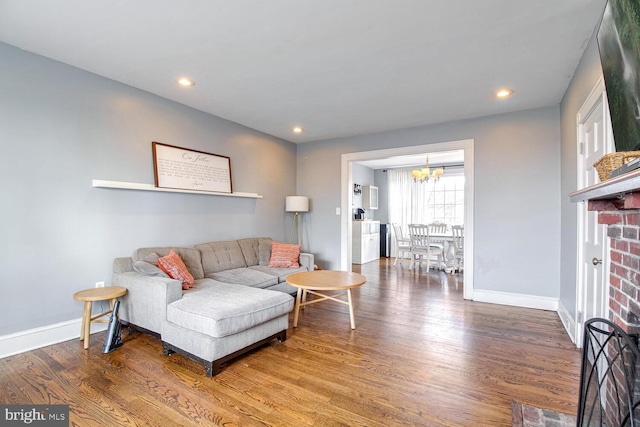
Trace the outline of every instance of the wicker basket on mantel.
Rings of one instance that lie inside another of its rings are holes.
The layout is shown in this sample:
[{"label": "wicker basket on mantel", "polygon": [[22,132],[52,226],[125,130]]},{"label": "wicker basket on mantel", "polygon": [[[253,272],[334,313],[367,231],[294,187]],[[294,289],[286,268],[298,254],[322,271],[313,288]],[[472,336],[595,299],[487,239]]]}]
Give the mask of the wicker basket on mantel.
[{"label": "wicker basket on mantel", "polygon": [[628,151],[624,152],[619,152],[607,154],[601,158],[593,165],[597,170],[600,181],[605,181],[609,179],[611,172],[621,167],[626,163],[640,157],[640,151]]}]

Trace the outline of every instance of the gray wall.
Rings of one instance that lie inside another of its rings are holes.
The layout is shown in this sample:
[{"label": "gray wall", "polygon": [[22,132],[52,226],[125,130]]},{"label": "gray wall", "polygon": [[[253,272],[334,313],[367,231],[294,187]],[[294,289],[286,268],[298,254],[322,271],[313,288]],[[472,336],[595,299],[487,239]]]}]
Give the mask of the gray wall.
[{"label": "gray wall", "polygon": [[533,110],[383,133],[304,144],[298,146],[298,190],[314,199],[314,210],[306,219],[310,225],[310,249],[316,256],[317,263],[326,268],[340,268],[340,217],[326,214],[333,211],[340,203],[341,154],[467,139],[475,139],[475,236],[475,289],[489,290],[558,298],[559,294],[560,262],[560,117],[559,105]]},{"label": "gray wall", "polygon": [[379,209],[375,212],[375,216],[378,221],[379,219],[381,223],[388,223],[388,184],[387,173],[380,169],[374,170],[374,180],[375,184],[378,188],[378,193]]},{"label": "gray wall", "polygon": [[589,42],[563,99],[561,105],[562,148],[561,153],[561,247],[562,256],[561,271],[561,285],[560,300],[575,321],[576,312],[576,274],[577,252],[577,205],[570,202],[568,194],[577,189],[577,138],[576,115],[602,74],[595,33]]},{"label": "gray wall", "polygon": [[[364,186],[371,186],[375,185],[374,180],[374,169],[357,164],[353,164],[352,173],[352,179],[354,184],[360,184],[363,188],[363,193],[359,194],[353,194],[351,207],[353,214],[359,208],[363,208],[363,200]],[[365,218],[370,219],[374,219],[375,217],[376,210],[365,209]]]},{"label": "gray wall", "polygon": [[[0,267],[2,274],[2,296],[0,300],[0,335],[79,318],[83,307],[72,299],[72,294],[102,280],[111,283],[111,262],[114,257],[129,256],[136,247],[158,245],[191,245],[207,241],[256,236],[269,236],[279,240],[285,240],[291,219],[284,211],[284,196],[296,194],[296,146],[292,144],[113,81],[0,43],[0,195],[3,201],[0,211],[1,232]],[[152,140],[230,156],[234,191],[260,193],[262,200],[214,196],[161,193],[91,188],[92,178],[153,184]]]}]

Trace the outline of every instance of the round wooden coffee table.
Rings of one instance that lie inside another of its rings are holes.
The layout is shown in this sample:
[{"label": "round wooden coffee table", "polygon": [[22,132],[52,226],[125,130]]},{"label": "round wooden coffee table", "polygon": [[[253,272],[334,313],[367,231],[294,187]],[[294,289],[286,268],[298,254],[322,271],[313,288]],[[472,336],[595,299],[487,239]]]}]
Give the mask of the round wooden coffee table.
[{"label": "round wooden coffee table", "polygon": [[[110,286],[99,288],[92,288],[74,293],[73,299],[84,302],[84,308],[81,326],[80,339],[84,341],[84,349],[88,349],[90,340],[90,326],[91,322],[100,322],[105,323],[108,321],[102,320],[96,320],[111,313],[112,313],[116,299],[121,296],[127,294],[127,289],[119,286]],[[103,301],[110,300],[110,310],[92,317],[92,302],[97,301]]]},{"label": "round wooden coffee table", "polygon": [[[293,328],[297,327],[300,308],[307,305],[327,300],[332,300],[349,306],[350,321],[351,329],[355,329],[355,324],[351,292],[351,289],[363,285],[366,281],[366,277],[361,274],[350,272],[327,270],[317,270],[306,272],[296,273],[288,276],[286,280],[288,284],[298,288],[294,312],[294,317]],[[319,296],[321,298],[306,301],[307,292],[313,295]],[[347,301],[338,298],[347,294]],[[340,291],[337,293],[331,293],[331,291]]]}]

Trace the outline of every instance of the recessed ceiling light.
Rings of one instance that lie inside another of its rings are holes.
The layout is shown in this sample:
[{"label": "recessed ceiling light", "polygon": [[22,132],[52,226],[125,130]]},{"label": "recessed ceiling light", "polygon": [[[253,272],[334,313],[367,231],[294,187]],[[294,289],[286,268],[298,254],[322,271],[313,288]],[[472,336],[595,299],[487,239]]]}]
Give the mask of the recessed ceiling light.
[{"label": "recessed ceiling light", "polygon": [[180,78],[179,80],[178,78],[178,83],[183,86],[194,86],[195,84],[195,82],[187,78]]},{"label": "recessed ceiling light", "polygon": [[303,132],[303,129],[301,127],[297,126],[292,129],[294,133],[298,133],[298,134]]},{"label": "recessed ceiling light", "polygon": [[504,98],[508,97],[514,93],[515,92],[511,89],[500,89],[496,94],[496,96],[500,98]]}]

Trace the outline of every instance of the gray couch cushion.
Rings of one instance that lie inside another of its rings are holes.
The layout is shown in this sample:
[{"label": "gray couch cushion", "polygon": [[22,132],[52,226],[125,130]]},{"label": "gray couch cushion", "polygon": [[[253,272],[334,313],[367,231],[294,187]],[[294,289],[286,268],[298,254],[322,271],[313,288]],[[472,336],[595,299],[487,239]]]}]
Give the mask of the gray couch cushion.
[{"label": "gray couch cushion", "polygon": [[121,273],[134,271],[133,268],[133,260],[129,257],[121,257],[119,258],[115,258],[112,265],[113,273]]},{"label": "gray couch cushion", "polygon": [[155,253],[161,257],[166,256],[172,248],[177,254],[178,254],[185,264],[189,272],[196,280],[204,278],[204,272],[202,266],[201,256],[199,251],[193,248],[171,247],[152,247],[150,248],[140,248],[135,250],[132,255],[132,260],[135,265],[136,261],[144,260],[150,254]]},{"label": "gray couch cushion", "polygon": [[140,260],[133,263],[133,270],[141,274],[149,276],[162,277],[171,277],[158,267],[150,263]]},{"label": "gray couch cushion", "polygon": [[288,313],[292,310],[294,301],[291,296],[281,292],[258,289],[240,285],[226,284],[220,284],[200,292],[196,295],[185,294],[183,298],[170,304],[167,309],[167,320],[172,323],[213,337],[223,337],[246,330]]},{"label": "gray couch cushion", "polygon": [[245,239],[239,239],[238,241],[245,259],[247,266],[264,265],[268,265],[270,260],[271,253],[272,239],[270,238],[247,238]]},{"label": "gray couch cushion", "polygon": [[200,292],[225,283],[208,278],[201,279],[196,280],[193,287],[187,290],[183,290],[182,293],[183,297],[187,295],[194,295]]},{"label": "gray couch cushion", "polygon": [[259,238],[246,238],[237,240],[243,254],[247,266],[258,265],[258,258]]},{"label": "gray couch cushion", "polygon": [[239,268],[235,269],[221,271],[207,275],[206,277],[212,279],[222,282],[227,283],[239,284],[251,287],[264,288],[274,285],[278,283],[278,278],[274,276],[255,270],[252,268]]},{"label": "gray couch cushion", "polygon": [[150,276],[163,277],[169,277],[169,275],[159,268],[157,264],[159,257],[157,253],[154,252],[144,257],[144,259],[133,262],[133,269],[137,272],[146,275]]},{"label": "gray couch cushion", "polygon": [[285,282],[287,276],[294,273],[307,271],[307,267],[293,268],[274,268],[266,266],[259,265],[250,267],[249,269],[261,272],[273,277],[277,277],[279,282]]},{"label": "gray couch cushion", "polygon": [[283,282],[276,285],[267,288],[267,290],[283,292],[294,296],[297,294],[298,288],[288,284],[287,282]]},{"label": "gray couch cushion", "polygon": [[196,249],[200,250],[202,257],[202,264],[204,271],[204,275],[208,277],[212,273],[238,268],[247,267],[244,256],[238,241],[224,241],[212,242],[195,245]]},{"label": "gray couch cushion", "polygon": [[272,238],[259,238],[258,251],[258,256],[259,262],[258,264],[262,266],[268,266],[270,261],[272,244]]}]

